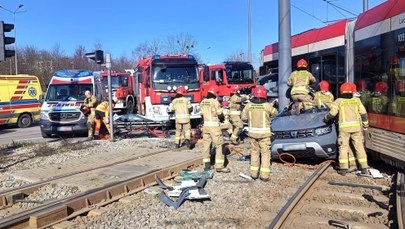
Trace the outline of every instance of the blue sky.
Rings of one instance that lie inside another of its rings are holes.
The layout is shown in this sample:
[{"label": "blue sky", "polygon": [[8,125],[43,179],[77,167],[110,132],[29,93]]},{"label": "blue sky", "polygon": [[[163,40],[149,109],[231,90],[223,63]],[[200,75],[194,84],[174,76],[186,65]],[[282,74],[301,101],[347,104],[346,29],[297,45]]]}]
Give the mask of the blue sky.
[{"label": "blue sky", "polygon": [[[48,0],[35,1],[31,0],[18,0],[6,1],[2,0],[0,6],[13,11],[21,4],[25,5],[20,10],[26,12],[16,13],[16,23],[18,46],[30,45],[43,49],[50,49],[58,42],[66,54],[72,54],[77,45],[83,45],[90,51],[97,42],[102,43],[103,49],[111,53],[113,57],[123,55],[130,56],[133,49],[141,42],[157,39],[163,39],[169,35],[175,35],[181,33],[191,33],[199,43],[195,49],[205,62],[214,63],[222,62],[226,56],[238,50],[247,50],[247,8],[248,0],[155,0],[141,1],[73,0],[66,1]],[[252,48],[255,65],[258,65],[259,54],[265,45],[277,42],[278,36],[278,0],[252,0]],[[292,21],[292,35],[312,28],[321,27],[325,24],[295,8],[299,8],[310,14],[314,14],[323,21],[338,19],[352,16],[344,11],[339,12],[322,0],[290,0],[294,7],[291,7]],[[355,12],[361,12],[363,0],[331,0],[332,3]],[[6,22],[13,22],[13,15],[0,8],[0,18]],[[379,4],[384,0],[369,0],[370,8]]]}]

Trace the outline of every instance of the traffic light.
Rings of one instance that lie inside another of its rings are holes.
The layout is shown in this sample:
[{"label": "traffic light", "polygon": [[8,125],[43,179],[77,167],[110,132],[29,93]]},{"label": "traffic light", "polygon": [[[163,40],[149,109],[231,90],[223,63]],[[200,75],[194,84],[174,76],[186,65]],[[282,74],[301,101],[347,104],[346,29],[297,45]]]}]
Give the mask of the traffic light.
[{"label": "traffic light", "polygon": [[13,57],[15,54],[15,50],[12,50],[8,49],[7,45],[9,45],[15,43],[15,38],[6,36],[5,33],[10,32],[14,29],[14,24],[7,24],[2,21],[0,21],[0,61],[5,61],[5,59],[9,57]]},{"label": "traffic light", "polygon": [[97,63],[98,64],[104,64],[104,52],[101,50],[97,50],[94,52],[90,53],[86,53],[85,56],[90,59],[91,59]]}]

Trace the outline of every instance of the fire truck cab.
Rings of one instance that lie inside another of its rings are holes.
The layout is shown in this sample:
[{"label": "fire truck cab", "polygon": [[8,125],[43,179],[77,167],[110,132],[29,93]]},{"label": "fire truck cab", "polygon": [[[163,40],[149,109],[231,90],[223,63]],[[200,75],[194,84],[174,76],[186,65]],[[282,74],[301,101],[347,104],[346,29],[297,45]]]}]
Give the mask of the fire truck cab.
[{"label": "fire truck cab", "polygon": [[191,114],[191,119],[201,118],[199,104],[201,101],[201,95],[198,70],[198,65],[196,59],[191,55],[154,55],[154,56],[142,59],[136,65],[134,74],[135,84],[136,106],[139,114],[140,114],[155,121],[164,121],[169,120],[168,108],[170,103],[175,97],[177,88],[180,86],[184,86],[187,91],[185,97],[189,99],[193,107],[193,110]]},{"label": "fire truck cab", "polygon": [[201,84],[202,90],[202,95],[206,97],[209,86],[213,85],[217,85],[219,88],[219,97],[229,97],[230,95],[231,87],[239,85],[241,94],[246,95],[251,94],[252,90],[256,85],[256,80],[255,73],[253,67],[250,63],[246,62],[225,62],[221,64],[209,65],[203,65],[200,69]]},{"label": "fire truck cab", "polygon": [[[111,72],[111,79],[112,97],[116,102],[114,109],[117,112],[130,114],[134,113],[135,105],[134,86],[134,82],[133,77],[131,73]],[[106,89],[107,94],[108,92],[108,75],[107,71],[103,71],[102,75],[103,79],[103,83]]]}]

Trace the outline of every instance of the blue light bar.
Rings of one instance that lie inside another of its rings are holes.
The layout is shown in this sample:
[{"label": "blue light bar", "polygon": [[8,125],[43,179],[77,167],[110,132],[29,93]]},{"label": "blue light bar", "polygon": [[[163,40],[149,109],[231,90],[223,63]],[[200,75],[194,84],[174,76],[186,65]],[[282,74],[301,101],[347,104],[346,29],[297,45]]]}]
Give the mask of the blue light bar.
[{"label": "blue light bar", "polygon": [[87,70],[58,70],[60,71],[56,71],[53,75],[58,77],[69,78],[75,78],[82,77],[91,76],[93,75],[93,71]]},{"label": "blue light bar", "polygon": [[153,59],[160,59],[160,55],[155,55],[154,54]]},{"label": "blue light bar", "polygon": [[195,59],[193,55],[188,55],[188,58],[191,59]]}]

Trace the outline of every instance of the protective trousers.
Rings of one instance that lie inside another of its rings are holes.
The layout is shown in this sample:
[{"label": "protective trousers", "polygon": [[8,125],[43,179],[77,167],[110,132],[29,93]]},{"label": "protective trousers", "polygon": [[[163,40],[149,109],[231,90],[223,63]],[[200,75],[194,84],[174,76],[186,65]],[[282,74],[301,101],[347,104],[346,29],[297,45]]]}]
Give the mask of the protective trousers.
[{"label": "protective trousers", "polygon": [[215,147],[216,151],[215,160],[215,167],[216,169],[220,169],[224,168],[224,162],[225,162],[223,153],[222,152],[223,138],[220,127],[208,127],[204,126],[203,131],[203,163],[204,165],[209,164],[211,163],[210,158],[211,145]]},{"label": "protective trousers", "polygon": [[291,98],[294,103],[298,102],[302,104],[304,110],[307,110],[315,106],[316,105],[314,101],[312,96],[308,94],[293,94],[295,95],[291,95]]},{"label": "protective trousers", "polygon": [[222,123],[220,124],[220,128],[221,130],[225,130],[229,135],[230,136],[232,135],[233,131],[233,127],[231,123],[229,122],[225,122],[227,123]]},{"label": "protective trousers", "polygon": [[105,117],[105,113],[100,111],[96,110],[95,125],[95,129],[94,134],[95,136],[99,136],[100,134],[100,130],[102,122],[110,134],[110,125],[108,123],[107,118],[109,117]]},{"label": "protective trousers", "polygon": [[233,128],[232,134],[231,136],[231,140],[235,141],[239,138],[239,134],[241,130],[243,127],[243,123],[240,117],[240,115],[232,115],[230,116]]},{"label": "protective trousers", "polygon": [[340,130],[338,138],[339,150],[339,165],[340,169],[348,169],[350,164],[354,164],[350,160],[354,161],[352,157],[351,159],[349,154],[350,150],[350,140],[352,144],[355,151],[354,153],[355,159],[356,157],[359,165],[360,165],[361,169],[368,168],[367,156],[364,148],[363,139],[363,135],[361,131],[353,132],[348,132]]},{"label": "protective trousers", "polygon": [[93,138],[94,128],[95,118],[95,114],[93,111],[92,113],[88,115],[87,120],[88,134],[88,138]]},{"label": "protective trousers", "polygon": [[182,140],[190,140],[191,136],[191,127],[190,122],[186,123],[180,123],[176,122],[175,127],[176,127],[175,140],[176,144],[180,144],[182,139],[181,140],[183,131],[184,131],[184,136],[186,138]]},{"label": "protective trousers", "polygon": [[270,137],[267,137],[263,138],[250,138],[251,152],[251,175],[253,178],[257,178],[260,171],[260,177],[263,179],[268,179],[270,176],[270,146],[271,142]]}]

